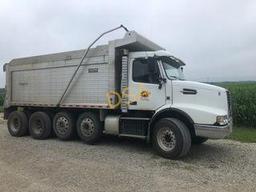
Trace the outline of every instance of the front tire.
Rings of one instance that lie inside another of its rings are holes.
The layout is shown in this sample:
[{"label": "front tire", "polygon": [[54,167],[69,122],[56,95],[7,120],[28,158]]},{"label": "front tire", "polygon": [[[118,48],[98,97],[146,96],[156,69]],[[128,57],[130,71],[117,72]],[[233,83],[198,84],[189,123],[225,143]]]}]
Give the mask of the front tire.
[{"label": "front tire", "polygon": [[54,116],[53,125],[53,129],[57,137],[62,140],[68,140],[72,138],[74,136],[75,132],[75,124],[74,119],[71,113],[67,112],[59,112]]},{"label": "front tire", "polygon": [[89,144],[93,144],[98,141],[102,135],[102,125],[101,125],[99,117],[95,114],[91,112],[85,112],[78,117],[76,128],[77,126],[77,133],[80,138],[86,143]]},{"label": "front tire", "polygon": [[190,132],[186,125],[184,123],[177,119],[173,118],[165,118],[160,120],[156,123],[156,124],[153,131],[152,140],[154,149],[162,156],[166,158],[175,159],[179,158],[186,155],[189,151],[191,146],[191,137]]},{"label": "front tire", "polygon": [[52,130],[52,125],[50,116],[47,113],[43,112],[36,112],[32,114],[29,120],[29,131],[32,138],[36,139],[40,139],[40,140],[48,138],[51,134]]},{"label": "front tire", "polygon": [[26,135],[28,131],[28,119],[25,113],[20,111],[14,111],[9,115],[7,124],[8,126],[8,130],[10,134],[11,135],[15,137],[20,137]]}]

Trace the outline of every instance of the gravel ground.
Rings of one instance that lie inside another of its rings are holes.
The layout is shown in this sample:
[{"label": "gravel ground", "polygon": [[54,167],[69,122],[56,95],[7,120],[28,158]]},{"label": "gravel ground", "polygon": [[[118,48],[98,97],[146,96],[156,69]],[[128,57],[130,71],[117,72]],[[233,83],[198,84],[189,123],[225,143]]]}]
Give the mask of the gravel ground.
[{"label": "gravel ground", "polygon": [[194,191],[198,192],[215,191],[255,191],[256,187],[256,144],[243,144],[235,141],[225,140],[209,141],[200,146],[193,146],[189,155],[184,159],[175,161],[162,158],[154,154],[150,146],[139,140],[125,139],[121,139],[114,137],[104,137],[98,145],[89,146],[77,140],[64,142],[54,138],[42,141],[34,140],[29,137],[14,138],[9,135],[6,126],[6,122],[0,119],[0,192],[25,191],[59,191],[63,192],[68,191],[100,191],[104,192],[113,191],[177,191]]}]

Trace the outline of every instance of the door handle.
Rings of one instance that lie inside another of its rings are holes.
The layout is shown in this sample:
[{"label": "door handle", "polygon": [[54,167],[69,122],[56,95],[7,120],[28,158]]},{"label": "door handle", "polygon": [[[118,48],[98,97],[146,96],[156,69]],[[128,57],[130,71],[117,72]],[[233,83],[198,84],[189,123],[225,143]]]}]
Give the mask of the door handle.
[{"label": "door handle", "polygon": [[184,94],[189,94],[193,95],[197,94],[197,90],[191,89],[187,89],[185,88],[180,92]]},{"label": "door handle", "polygon": [[131,104],[129,105],[137,105],[137,101],[133,101],[129,103]]}]

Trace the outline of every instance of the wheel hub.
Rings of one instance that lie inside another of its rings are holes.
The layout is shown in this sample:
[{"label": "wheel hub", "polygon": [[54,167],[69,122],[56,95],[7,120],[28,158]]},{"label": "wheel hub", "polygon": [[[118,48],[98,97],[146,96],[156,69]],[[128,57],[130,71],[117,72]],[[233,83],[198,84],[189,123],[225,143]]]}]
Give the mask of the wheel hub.
[{"label": "wheel hub", "polygon": [[92,119],[88,118],[86,118],[82,121],[81,126],[81,130],[82,134],[86,136],[90,136],[94,133],[95,129],[94,123]]},{"label": "wheel hub", "polygon": [[158,133],[157,136],[157,140],[159,144],[160,147],[165,151],[170,151],[174,149],[176,145],[176,138],[174,133],[170,128],[166,127],[165,128],[161,128]]},{"label": "wheel hub", "polygon": [[32,125],[33,129],[35,134],[40,135],[43,131],[43,123],[40,119],[36,119],[33,124],[35,125]]},{"label": "wheel hub", "polygon": [[20,123],[19,119],[17,118],[13,118],[13,120],[10,126],[11,130],[14,132],[18,132],[19,129],[21,124]]},{"label": "wheel hub", "polygon": [[57,119],[56,126],[56,130],[59,132],[57,133],[64,134],[68,131],[69,127],[69,120],[65,117],[61,117]]}]

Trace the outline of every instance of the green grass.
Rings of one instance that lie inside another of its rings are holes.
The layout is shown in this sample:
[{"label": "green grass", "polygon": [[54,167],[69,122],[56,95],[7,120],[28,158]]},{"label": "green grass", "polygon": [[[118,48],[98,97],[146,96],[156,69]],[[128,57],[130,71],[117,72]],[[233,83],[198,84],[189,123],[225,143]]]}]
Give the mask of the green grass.
[{"label": "green grass", "polygon": [[3,106],[0,106],[0,112],[3,112]]},{"label": "green grass", "polygon": [[229,136],[229,140],[230,139],[242,142],[249,143],[256,143],[256,128],[239,127],[234,127],[233,130],[232,134]]}]

